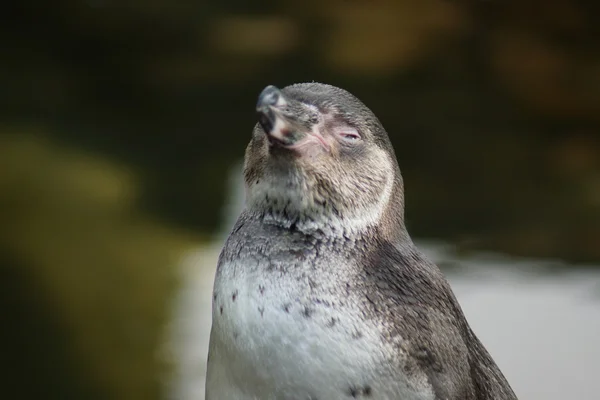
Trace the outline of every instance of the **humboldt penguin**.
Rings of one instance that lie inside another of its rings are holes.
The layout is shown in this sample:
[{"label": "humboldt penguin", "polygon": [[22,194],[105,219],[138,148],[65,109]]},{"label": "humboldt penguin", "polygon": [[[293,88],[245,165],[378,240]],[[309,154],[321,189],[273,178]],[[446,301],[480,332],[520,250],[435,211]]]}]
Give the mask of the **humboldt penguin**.
[{"label": "humboldt penguin", "polygon": [[517,399],[504,376],[471,329],[449,285],[440,270],[415,247],[405,227],[403,182],[392,145],[380,121],[361,101],[343,89],[321,83],[301,83],[279,89],[270,85],[261,92],[257,105],[258,119],[245,155],[244,172],[246,203],[221,252],[214,283],[212,323],[206,381],[206,400],[330,400],[334,399],[463,400],[510,400]]}]

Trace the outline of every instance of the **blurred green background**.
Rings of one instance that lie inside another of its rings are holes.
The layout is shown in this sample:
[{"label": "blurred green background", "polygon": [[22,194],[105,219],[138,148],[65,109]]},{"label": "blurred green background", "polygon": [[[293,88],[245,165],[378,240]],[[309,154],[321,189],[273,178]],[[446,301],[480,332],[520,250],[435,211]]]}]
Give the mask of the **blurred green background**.
[{"label": "blurred green background", "polygon": [[600,261],[600,24],[600,3],[594,0],[519,1],[461,0],[229,1],[106,0],[38,2],[24,0],[2,8],[0,30],[0,356],[5,370],[0,376],[4,399],[158,399],[170,368],[161,351],[170,304],[179,284],[176,269],[186,252],[209,241],[222,226],[228,174],[241,158],[255,121],[254,106],[259,91],[268,84],[282,86],[301,81],[320,81],[343,87],[358,96],[377,114],[392,138],[405,179],[408,227],[413,236],[447,240],[465,251],[483,249],[530,257],[553,258],[584,264]]}]

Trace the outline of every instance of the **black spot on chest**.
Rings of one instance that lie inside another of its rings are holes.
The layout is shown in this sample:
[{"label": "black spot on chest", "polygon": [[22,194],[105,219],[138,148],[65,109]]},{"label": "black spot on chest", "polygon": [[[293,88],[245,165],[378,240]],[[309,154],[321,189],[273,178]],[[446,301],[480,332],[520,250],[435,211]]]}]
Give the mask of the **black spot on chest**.
[{"label": "black spot on chest", "polygon": [[309,307],[305,306],[303,309],[302,313],[303,317],[308,318],[310,318],[312,315],[314,311]]},{"label": "black spot on chest", "polygon": [[372,396],[372,390],[371,386],[367,385],[361,387],[359,386],[350,386],[348,394],[353,398],[368,398]]}]

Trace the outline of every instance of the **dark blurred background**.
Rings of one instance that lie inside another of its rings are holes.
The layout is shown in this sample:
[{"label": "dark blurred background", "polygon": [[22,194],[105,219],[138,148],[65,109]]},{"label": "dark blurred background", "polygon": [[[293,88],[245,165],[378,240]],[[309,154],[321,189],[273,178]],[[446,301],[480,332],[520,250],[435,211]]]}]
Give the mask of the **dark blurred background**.
[{"label": "dark blurred background", "polygon": [[4,398],[87,399],[158,399],[170,367],[159,350],[171,300],[179,285],[175,271],[183,253],[210,240],[221,226],[228,177],[241,158],[255,122],[254,104],[262,87],[314,80],[341,86],[358,96],[377,114],[391,136],[405,178],[408,226],[414,237],[439,239],[456,245],[461,251],[490,250],[518,256],[557,259],[585,266],[600,262],[600,3],[594,0],[476,0],[464,0],[226,1],[106,0],[38,2],[26,0],[2,7],[0,20],[0,358],[3,366],[0,381]]}]

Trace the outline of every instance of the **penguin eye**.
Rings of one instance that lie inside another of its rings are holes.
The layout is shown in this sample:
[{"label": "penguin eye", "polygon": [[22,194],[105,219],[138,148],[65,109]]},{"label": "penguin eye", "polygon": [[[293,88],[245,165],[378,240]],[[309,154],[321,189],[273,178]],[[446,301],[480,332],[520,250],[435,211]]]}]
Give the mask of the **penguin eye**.
[{"label": "penguin eye", "polygon": [[358,141],[362,138],[361,137],[357,130],[353,128],[348,127],[344,127],[344,128],[338,130],[337,133],[340,138],[347,142],[354,142]]}]

